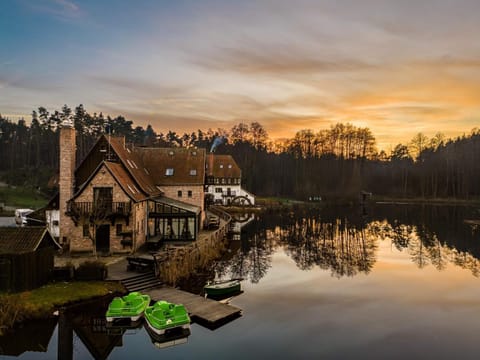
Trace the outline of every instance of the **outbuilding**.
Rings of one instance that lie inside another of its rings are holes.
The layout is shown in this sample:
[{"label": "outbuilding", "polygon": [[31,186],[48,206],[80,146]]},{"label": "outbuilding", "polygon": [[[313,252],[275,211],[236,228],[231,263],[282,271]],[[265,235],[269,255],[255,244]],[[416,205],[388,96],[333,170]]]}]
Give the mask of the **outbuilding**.
[{"label": "outbuilding", "polygon": [[0,291],[11,291],[15,292],[29,290],[43,285],[51,279],[54,267],[54,252],[60,247],[45,227],[30,227],[0,227]]}]

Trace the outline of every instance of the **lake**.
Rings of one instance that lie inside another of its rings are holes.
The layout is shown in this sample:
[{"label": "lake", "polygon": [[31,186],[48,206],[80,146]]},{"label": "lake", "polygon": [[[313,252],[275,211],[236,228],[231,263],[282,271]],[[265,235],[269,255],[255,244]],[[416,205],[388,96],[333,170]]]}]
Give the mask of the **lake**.
[{"label": "lake", "polygon": [[[299,208],[284,212],[269,212],[242,220],[245,226],[231,243],[223,259],[215,264],[205,276],[221,278],[242,277],[242,294],[232,299],[230,303],[244,310],[242,316],[215,330],[210,330],[194,323],[185,343],[163,348],[156,347],[144,328],[113,333],[106,330],[102,315],[108,302],[74,311],[60,322],[73,334],[71,338],[62,336],[61,357],[80,359],[98,358],[121,359],[164,357],[174,359],[387,359],[424,358],[447,359],[475,359],[479,357],[480,311],[480,229],[464,223],[464,219],[478,219],[480,215],[477,209],[468,207],[440,206],[377,205],[364,208],[333,208],[312,211]],[[27,335],[20,332],[8,339],[0,339],[0,353],[18,354],[21,359],[57,359],[58,339],[58,324],[43,322],[38,330],[22,329]]]}]

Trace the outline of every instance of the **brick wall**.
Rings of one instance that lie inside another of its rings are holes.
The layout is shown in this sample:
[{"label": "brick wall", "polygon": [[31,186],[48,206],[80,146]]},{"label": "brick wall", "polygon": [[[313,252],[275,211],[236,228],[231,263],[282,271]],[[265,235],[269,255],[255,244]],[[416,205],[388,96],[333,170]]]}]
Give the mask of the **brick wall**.
[{"label": "brick wall", "polygon": [[[94,187],[112,187],[113,202],[130,202],[130,198],[116,181],[105,166],[102,167],[82,192],[75,200],[78,202],[93,202],[94,196]],[[125,219],[117,218],[113,226],[110,221],[104,221],[103,224],[110,224],[110,253],[128,253],[132,251],[131,247],[125,247],[121,242],[124,236],[116,235],[116,224],[122,224],[122,232],[128,231],[132,231],[133,235],[133,244],[136,244],[136,217],[138,205],[132,203],[132,213],[129,220],[129,224],[127,227]],[[71,252],[76,252],[93,251],[93,244],[91,239],[83,236],[83,228],[80,222],[77,227],[71,221],[71,241],[70,248]],[[145,207],[145,205],[140,205],[140,208]],[[145,237],[143,235],[143,243]]]},{"label": "brick wall", "polygon": [[[162,186],[162,190],[164,191],[164,196],[169,198],[197,206],[201,208],[201,223],[203,223],[205,217],[204,210],[204,185],[177,185],[175,186]],[[188,191],[192,191],[192,197],[188,197]],[[178,191],[182,191],[182,195],[180,198],[178,195]]]},{"label": "brick wall", "polygon": [[76,146],[75,139],[75,131],[74,127],[64,126],[60,129],[59,147],[60,145],[59,174],[59,210],[60,214],[59,219],[59,239],[62,244],[65,242],[68,243],[71,236],[69,232],[73,224],[70,218],[65,214],[67,209],[67,201],[71,199],[73,195],[74,181],[75,159]]}]

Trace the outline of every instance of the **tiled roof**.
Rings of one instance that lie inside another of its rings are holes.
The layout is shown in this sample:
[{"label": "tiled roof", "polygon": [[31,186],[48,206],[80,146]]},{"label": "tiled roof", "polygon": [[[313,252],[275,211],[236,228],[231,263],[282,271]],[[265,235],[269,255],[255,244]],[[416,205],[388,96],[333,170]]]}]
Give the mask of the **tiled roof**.
[{"label": "tiled roof", "polygon": [[124,142],[121,138],[111,137],[110,142],[112,148],[120,159],[130,175],[134,178],[136,182],[143,192],[152,196],[156,196],[161,195],[161,191],[156,186],[152,179],[148,166],[146,167],[142,160],[135,151],[129,149],[124,146]]},{"label": "tiled roof", "polygon": [[112,162],[105,162],[105,165],[115,179],[125,192],[135,201],[140,201],[144,200],[147,196],[136,186],[135,187],[135,182],[131,176],[127,172],[121,164]]},{"label": "tiled roof", "polygon": [[212,176],[216,178],[241,178],[241,170],[231,155],[218,155],[209,153],[207,156],[206,162],[207,166],[207,175]]},{"label": "tiled roof", "polygon": [[58,244],[53,239],[45,227],[0,227],[0,254],[17,254],[31,252],[36,250],[44,239],[53,245],[58,247]]},{"label": "tiled roof", "polygon": [[179,148],[155,148],[137,147],[132,151],[136,153],[150,173],[152,178],[156,185],[181,185],[185,184],[192,185],[203,185],[205,172],[205,149]]}]

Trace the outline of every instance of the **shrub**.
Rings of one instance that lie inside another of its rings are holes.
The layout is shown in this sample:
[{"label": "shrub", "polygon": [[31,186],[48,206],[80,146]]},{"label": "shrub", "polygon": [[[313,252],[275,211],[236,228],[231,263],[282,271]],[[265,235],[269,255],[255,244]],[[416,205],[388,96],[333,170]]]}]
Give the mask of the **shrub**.
[{"label": "shrub", "polygon": [[99,261],[86,261],[80,265],[75,271],[75,276],[76,280],[104,280],[107,276],[107,266],[103,262]]}]

